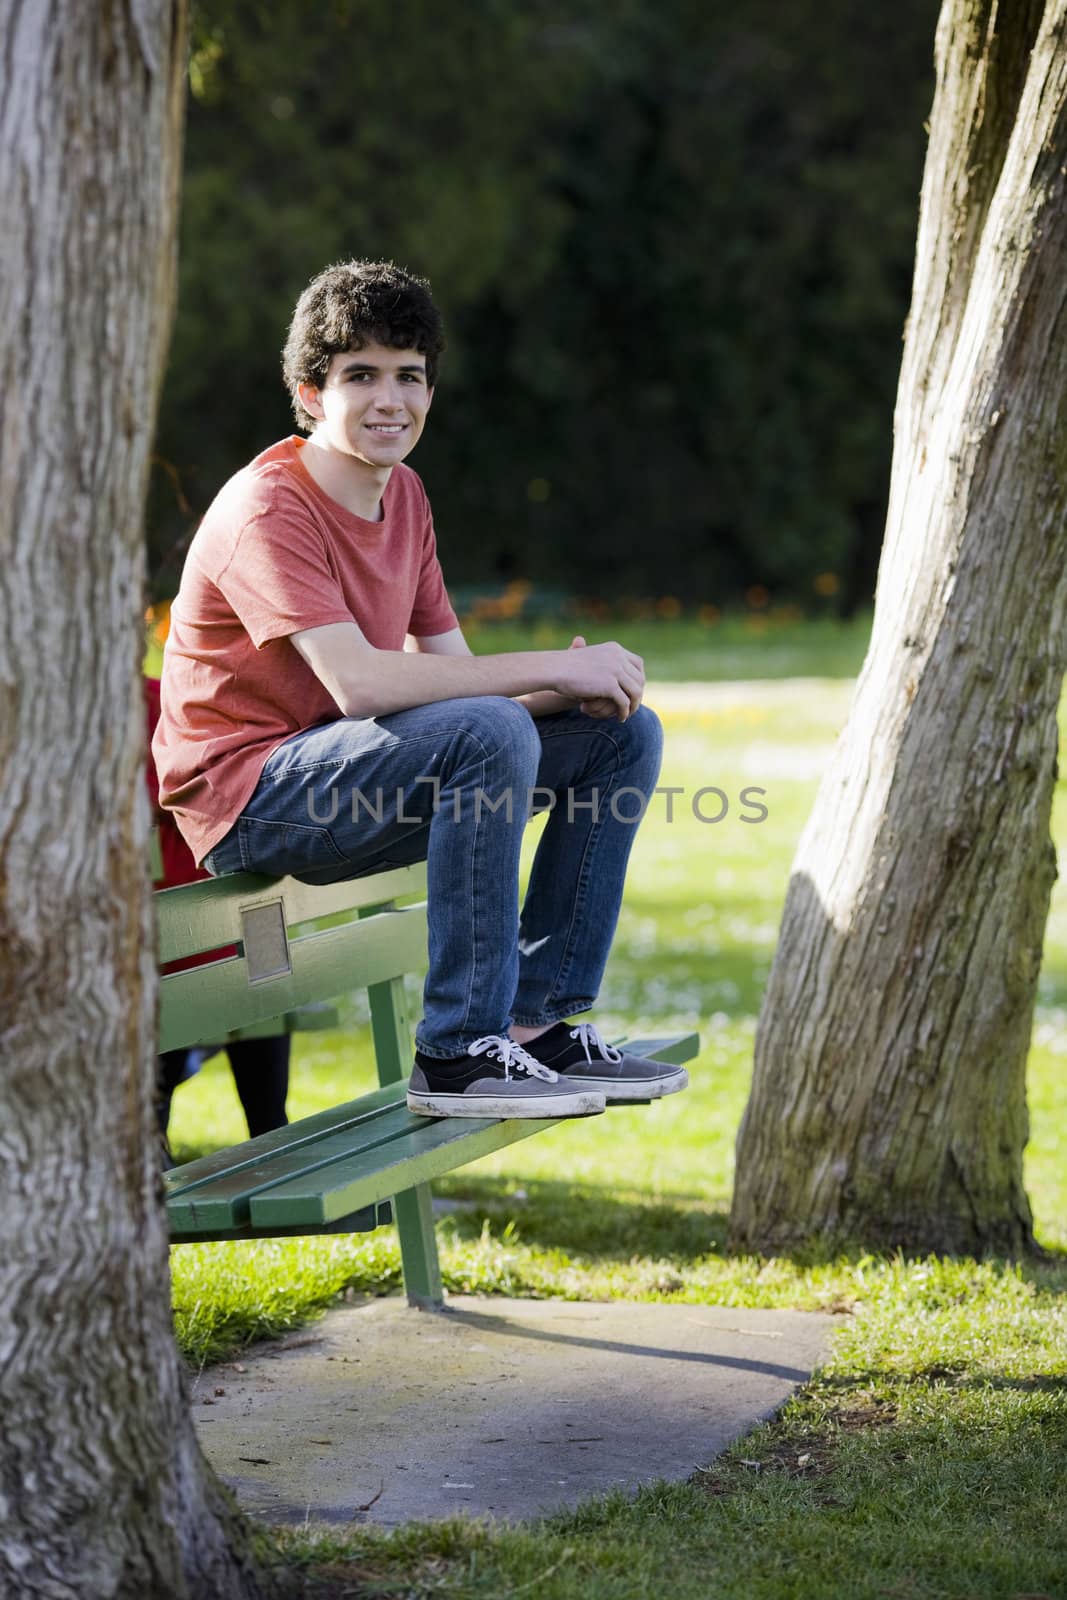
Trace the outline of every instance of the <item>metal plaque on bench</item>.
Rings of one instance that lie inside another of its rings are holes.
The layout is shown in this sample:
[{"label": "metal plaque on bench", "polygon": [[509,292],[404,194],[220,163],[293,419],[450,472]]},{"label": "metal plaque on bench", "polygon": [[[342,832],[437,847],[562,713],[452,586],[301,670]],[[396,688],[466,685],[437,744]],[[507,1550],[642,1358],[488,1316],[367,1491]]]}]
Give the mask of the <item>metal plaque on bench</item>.
[{"label": "metal plaque on bench", "polygon": [[287,975],[292,971],[283,904],[280,899],[241,912],[242,936],[248,980],[253,983]]}]

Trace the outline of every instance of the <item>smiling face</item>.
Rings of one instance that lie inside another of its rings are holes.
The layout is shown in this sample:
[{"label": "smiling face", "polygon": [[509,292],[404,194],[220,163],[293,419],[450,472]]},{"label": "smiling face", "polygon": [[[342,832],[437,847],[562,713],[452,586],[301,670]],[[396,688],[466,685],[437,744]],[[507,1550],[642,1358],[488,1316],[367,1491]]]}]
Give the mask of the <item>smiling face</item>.
[{"label": "smiling face", "polygon": [[332,356],[321,388],[300,384],[298,391],[301,402],[316,421],[313,442],[335,456],[343,456],[380,471],[391,468],[406,457],[421,435],[434,392],[427,385],[425,356],[414,350],[397,350],[371,342],[360,349],[341,352]]}]

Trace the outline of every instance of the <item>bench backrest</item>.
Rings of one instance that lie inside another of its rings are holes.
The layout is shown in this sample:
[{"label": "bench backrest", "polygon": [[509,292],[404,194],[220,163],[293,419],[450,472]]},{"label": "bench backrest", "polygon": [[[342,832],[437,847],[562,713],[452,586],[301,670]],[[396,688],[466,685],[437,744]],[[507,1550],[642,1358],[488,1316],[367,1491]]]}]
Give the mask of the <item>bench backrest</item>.
[{"label": "bench backrest", "polygon": [[[327,886],[308,886],[290,878],[277,879],[243,873],[158,891],[155,897],[160,964],[236,944],[238,954],[161,977],[160,1050],[217,1042],[233,1030],[283,1015],[294,1008],[424,969],[426,962],[426,904],[395,906],[397,900],[426,893],[425,867],[419,864]],[[343,918],[326,927],[313,925],[343,914]]]}]

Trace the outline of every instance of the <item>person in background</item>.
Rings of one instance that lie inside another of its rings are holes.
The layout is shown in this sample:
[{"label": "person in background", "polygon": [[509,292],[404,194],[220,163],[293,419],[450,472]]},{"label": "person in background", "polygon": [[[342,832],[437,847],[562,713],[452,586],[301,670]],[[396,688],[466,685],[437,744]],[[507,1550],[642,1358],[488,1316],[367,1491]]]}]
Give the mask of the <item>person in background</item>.
[{"label": "person in background", "polygon": [[[284,1032],[274,1036],[233,1041],[225,1047],[251,1138],[287,1124],[286,1102],[289,1076],[290,1034]],[[171,814],[159,806],[158,779],[151,753],[151,741],[160,713],[160,680],[148,677],[144,678],[149,752],[146,774],[154,821],[158,831],[163,872],[153,887],[164,888],[208,878],[209,874],[198,867]],[[202,1060],[215,1053],[211,1047],[191,1050],[184,1048],[159,1053],[156,1106],[159,1129],[168,1157],[167,1134],[173,1093],[178,1084],[196,1073]],[[162,971],[175,972],[234,954],[233,946],[170,963]]]}]

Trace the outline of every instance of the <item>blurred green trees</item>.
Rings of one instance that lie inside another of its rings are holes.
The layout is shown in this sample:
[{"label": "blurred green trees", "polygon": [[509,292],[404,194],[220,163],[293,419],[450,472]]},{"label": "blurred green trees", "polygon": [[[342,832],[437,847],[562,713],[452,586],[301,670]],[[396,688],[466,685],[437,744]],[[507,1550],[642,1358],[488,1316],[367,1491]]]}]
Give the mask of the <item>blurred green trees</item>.
[{"label": "blurred green trees", "polygon": [[937,0],[898,0],[861,9],[851,0],[622,0],[614,6],[483,0],[445,11],[426,0],[365,1],[201,0],[191,67],[179,310],[161,415],[149,521],[155,593],[173,592],[186,540],[222,480],[293,425],[278,367],[290,307],[306,280],[326,262],[353,254],[391,257],[431,278],[451,339],[431,424],[413,460],[431,494],[449,579],[471,583],[520,576],[589,593],[657,593],[722,604],[754,583],[805,602],[818,574],[836,573],[843,608],[869,596],[881,536],[901,333],[907,311]]}]

